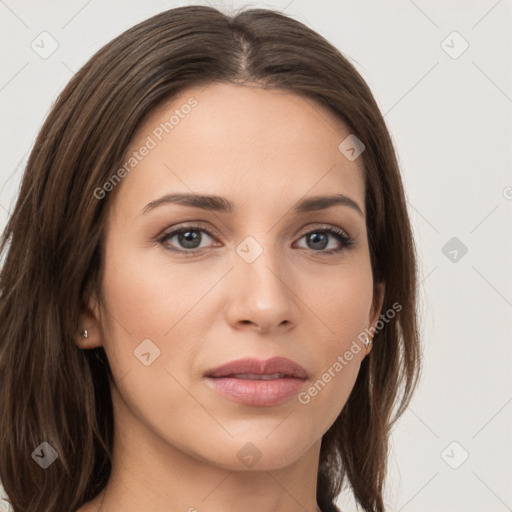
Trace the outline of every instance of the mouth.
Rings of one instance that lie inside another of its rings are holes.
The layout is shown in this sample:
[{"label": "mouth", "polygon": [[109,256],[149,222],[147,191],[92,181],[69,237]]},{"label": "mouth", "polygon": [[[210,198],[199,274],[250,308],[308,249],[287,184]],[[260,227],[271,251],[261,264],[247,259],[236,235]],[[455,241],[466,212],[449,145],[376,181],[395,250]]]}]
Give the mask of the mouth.
[{"label": "mouth", "polygon": [[286,377],[291,378],[306,379],[308,375],[304,368],[299,364],[285,357],[273,357],[266,360],[261,360],[253,358],[247,358],[236,360],[205,372],[205,376],[214,378],[225,377],[230,377],[248,379],[256,379],[263,378],[267,380]]},{"label": "mouth", "polygon": [[275,406],[286,402],[300,391],[309,376],[303,367],[291,360],[281,357],[275,357],[267,360],[260,360],[248,358],[231,362],[209,371],[205,375],[207,384],[223,397],[240,404],[255,406]]},{"label": "mouth", "polygon": [[282,378],[287,378],[291,376],[284,373],[264,374],[251,374],[248,373],[244,374],[235,374],[226,376],[226,377],[247,380],[272,380]]}]

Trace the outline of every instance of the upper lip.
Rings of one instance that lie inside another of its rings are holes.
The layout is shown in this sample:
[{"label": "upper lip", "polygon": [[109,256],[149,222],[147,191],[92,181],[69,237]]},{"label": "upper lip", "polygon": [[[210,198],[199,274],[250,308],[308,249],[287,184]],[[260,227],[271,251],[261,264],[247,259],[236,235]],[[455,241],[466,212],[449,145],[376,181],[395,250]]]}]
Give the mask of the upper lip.
[{"label": "upper lip", "polygon": [[254,358],[246,358],[235,360],[223,365],[207,371],[205,376],[212,377],[224,377],[233,376],[239,374],[244,374],[271,375],[277,373],[285,374],[288,377],[293,377],[303,379],[307,379],[307,373],[303,367],[297,363],[285,357],[273,357],[265,360],[261,360]]}]

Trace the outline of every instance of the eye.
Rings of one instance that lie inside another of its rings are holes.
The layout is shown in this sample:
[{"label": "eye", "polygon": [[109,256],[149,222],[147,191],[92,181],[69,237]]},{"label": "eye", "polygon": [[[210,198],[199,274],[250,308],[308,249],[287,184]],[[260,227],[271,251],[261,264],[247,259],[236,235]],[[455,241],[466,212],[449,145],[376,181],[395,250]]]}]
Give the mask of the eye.
[{"label": "eye", "polygon": [[[354,242],[352,238],[342,229],[334,227],[323,227],[308,232],[301,237],[306,239],[307,248],[311,248],[315,252],[321,252],[327,254],[333,254],[338,253],[353,246]],[[325,250],[329,245],[329,237],[333,237],[338,243],[338,247],[336,247],[336,242],[334,248],[331,247],[329,250]]]},{"label": "eye", "polygon": [[[165,233],[158,241],[166,248],[172,251],[193,254],[198,253],[205,247],[200,247],[204,239],[203,232],[207,238],[214,238],[210,232],[199,225],[192,225],[190,226],[180,226]],[[176,239],[175,244],[177,244],[179,248],[173,247],[170,243],[175,237]]]},{"label": "eye", "polygon": [[[201,247],[202,242],[204,242],[205,237],[216,240],[209,230],[198,224],[176,227],[171,230],[164,233],[157,241],[168,250],[179,253],[186,254],[195,254],[200,253],[205,246]],[[353,246],[354,241],[345,231],[340,228],[329,226],[323,226],[305,233],[300,239],[306,238],[307,249],[326,254],[335,254],[340,252]],[[330,237],[335,240],[334,248],[326,249],[329,245]]]}]

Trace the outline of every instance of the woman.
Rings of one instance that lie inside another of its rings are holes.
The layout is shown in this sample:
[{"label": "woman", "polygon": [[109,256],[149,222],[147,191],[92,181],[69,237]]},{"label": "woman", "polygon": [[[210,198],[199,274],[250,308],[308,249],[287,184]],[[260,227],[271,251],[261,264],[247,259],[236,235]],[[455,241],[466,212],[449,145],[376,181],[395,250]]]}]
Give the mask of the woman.
[{"label": "woman", "polygon": [[0,322],[0,405],[1,409],[0,478],[15,512],[78,511],[126,512],[133,511],[332,511],[344,485],[351,485],[356,502],[366,511],[385,511],[383,495],[390,428],[407,406],[419,378],[420,352],[416,312],[415,252],[400,173],[390,136],[369,87],[345,57],[317,33],[285,15],[265,9],[246,10],[230,17],[210,7],[190,6],[168,10],[126,31],[95,54],[63,90],[43,126],[28,160],[17,203],[2,238]]}]

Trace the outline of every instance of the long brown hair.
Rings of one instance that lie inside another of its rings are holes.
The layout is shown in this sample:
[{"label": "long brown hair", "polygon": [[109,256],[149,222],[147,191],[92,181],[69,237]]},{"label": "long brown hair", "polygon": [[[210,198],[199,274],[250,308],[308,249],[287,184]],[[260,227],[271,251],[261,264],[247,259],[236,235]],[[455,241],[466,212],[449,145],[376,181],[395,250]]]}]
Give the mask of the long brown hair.
[{"label": "long brown hair", "polygon": [[[374,283],[386,283],[382,311],[401,305],[394,318],[375,334],[372,351],[363,361],[351,395],[338,418],[322,438],[316,498],[321,508],[333,506],[345,483],[350,484],[356,500],[365,511],[384,512],[383,488],[387,471],[388,439],[392,425],[407,407],[420,373],[420,349],[417,319],[417,275],[415,250],[398,163],[388,130],[368,85],[348,60],[324,38],[301,23],[278,12],[264,9],[242,10],[230,16],[206,6],[186,6],[165,11],[129,29],[98,51],[75,75],[61,93],[41,129],[28,160],[17,201],[0,242],[0,254],[5,256],[0,278],[0,478],[15,512],[74,511],[99,493],[109,479],[113,438],[113,417],[108,375],[110,370],[103,348],[80,350],[75,343],[80,312],[93,288],[101,296],[98,278],[102,262],[100,249],[106,213],[112,194],[99,201],[94,193],[122,164],[125,151],[140,123],[157,105],[189,87],[214,83],[259,83],[262,87],[286,89],[325,106],[338,116],[364,144],[367,226]],[[43,470],[33,461],[33,452],[45,441],[57,451],[60,461]]]}]

